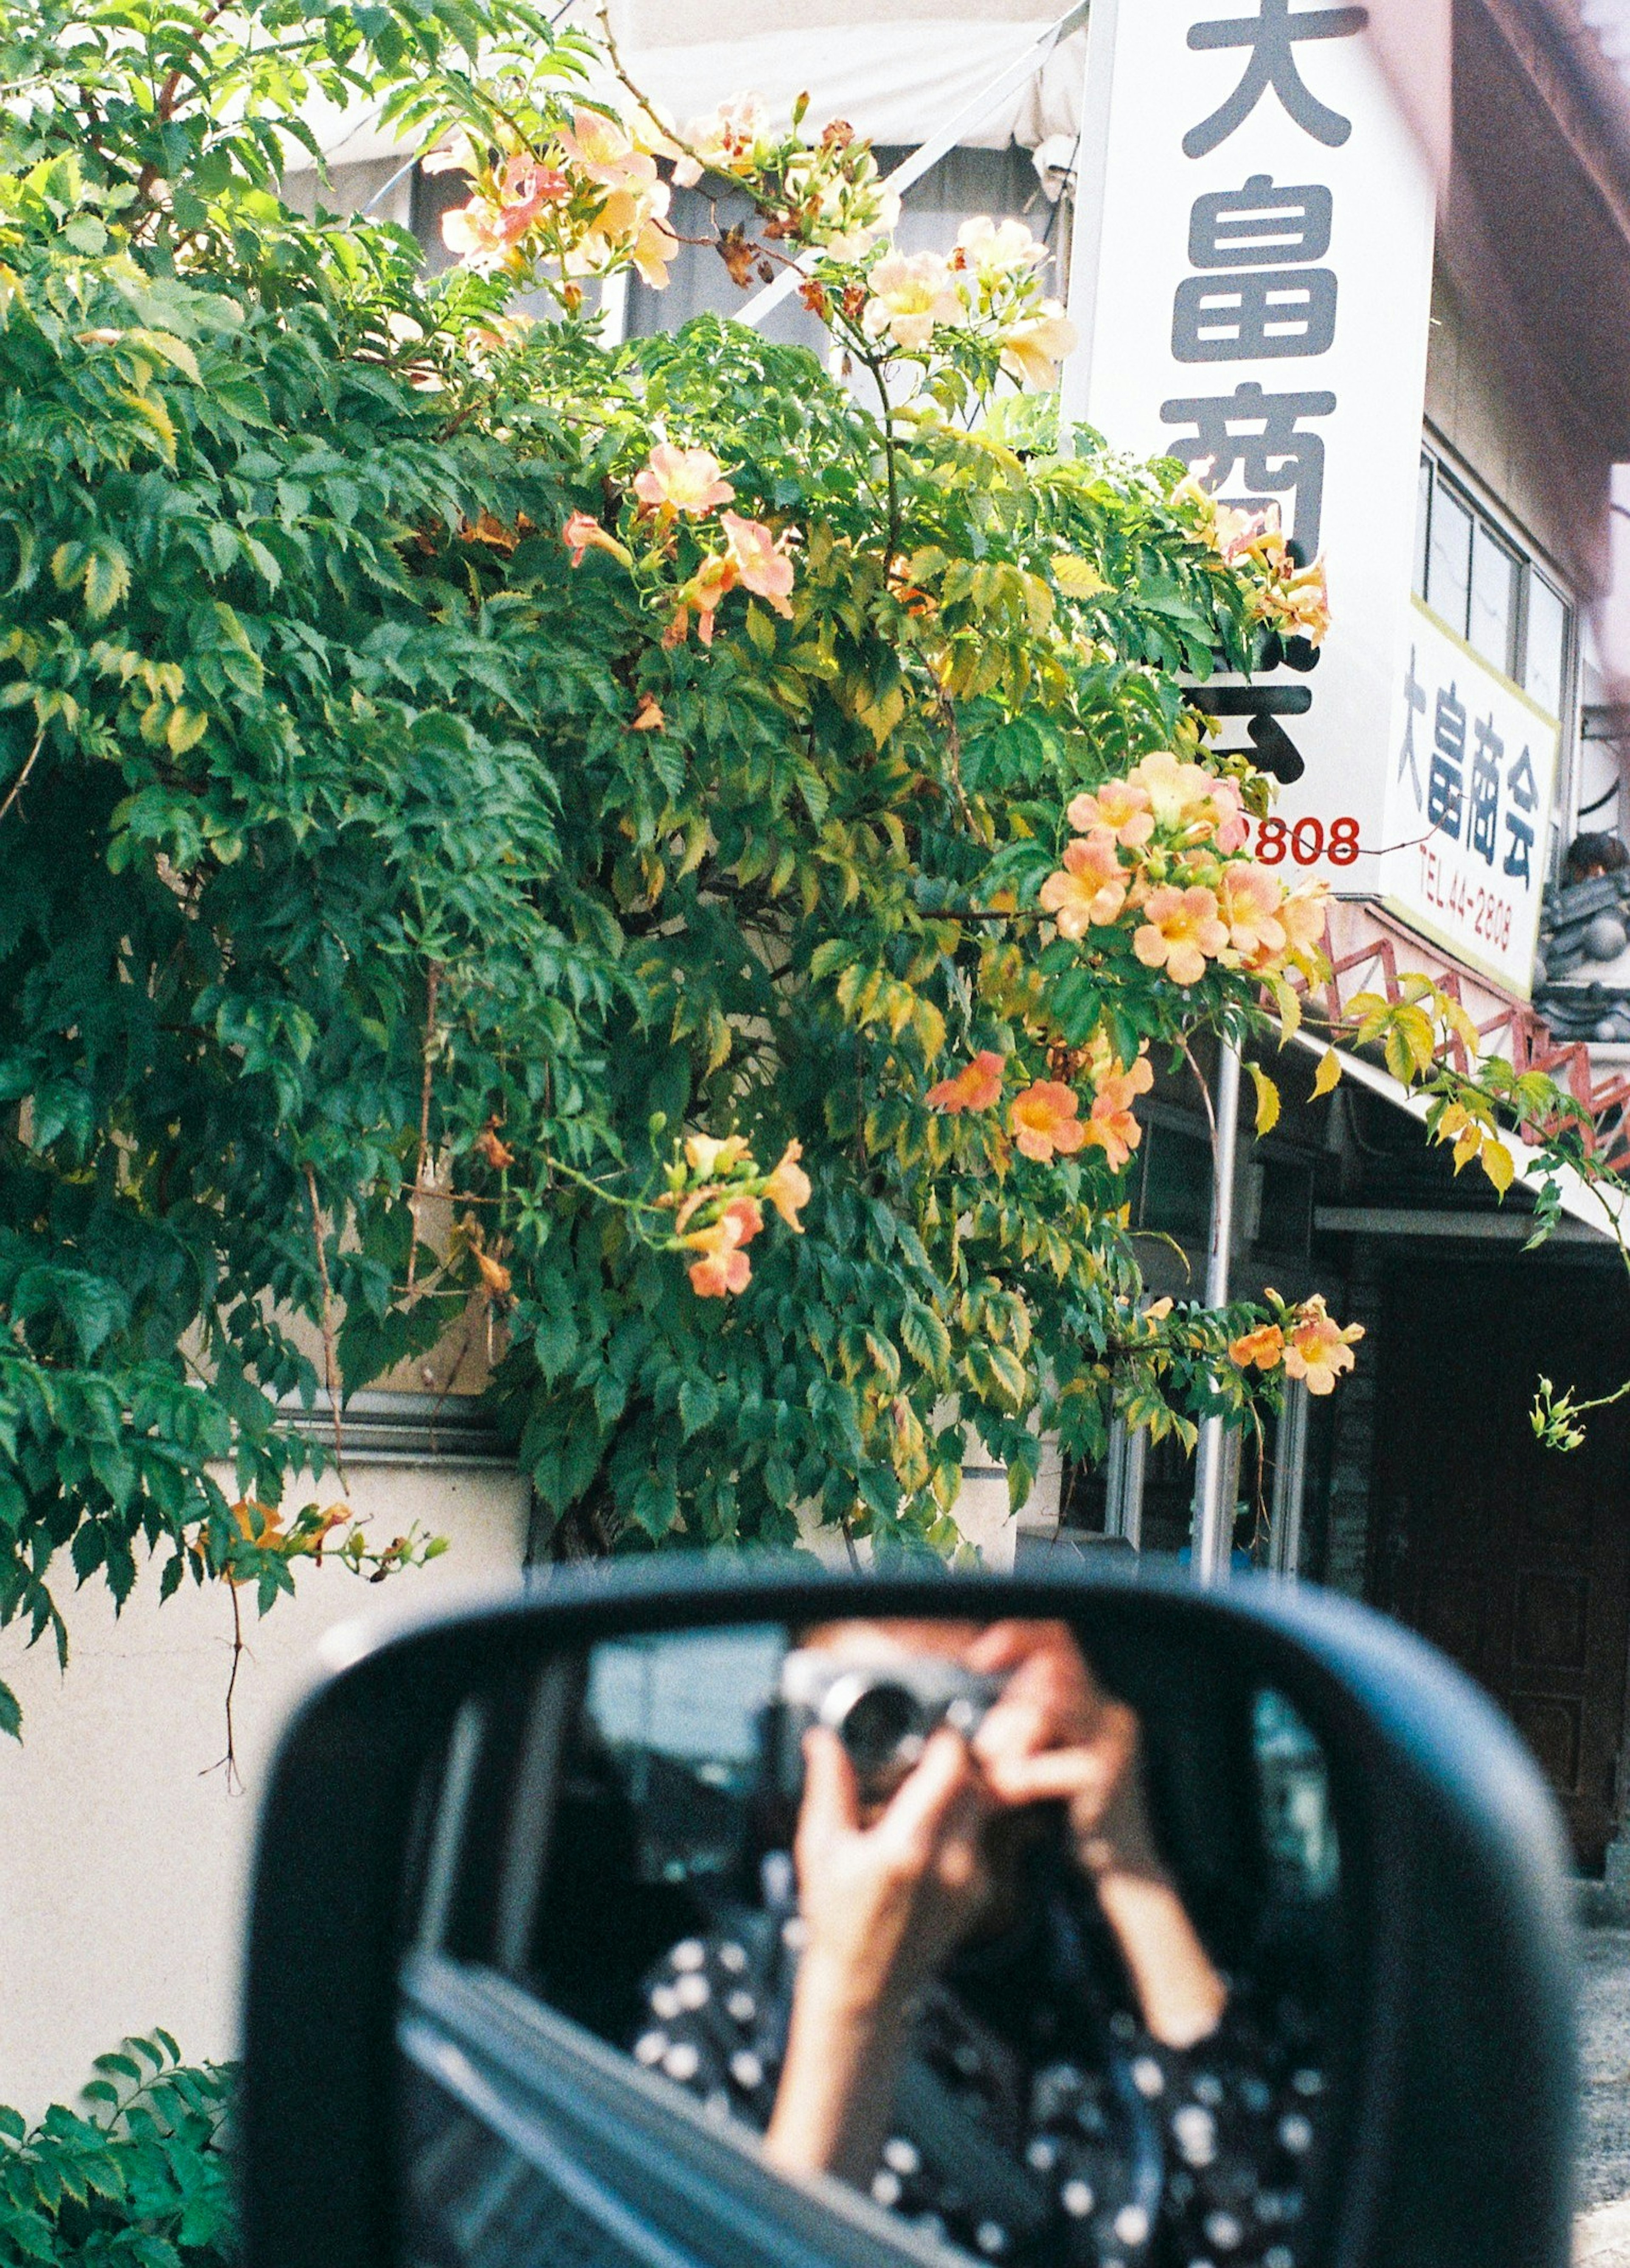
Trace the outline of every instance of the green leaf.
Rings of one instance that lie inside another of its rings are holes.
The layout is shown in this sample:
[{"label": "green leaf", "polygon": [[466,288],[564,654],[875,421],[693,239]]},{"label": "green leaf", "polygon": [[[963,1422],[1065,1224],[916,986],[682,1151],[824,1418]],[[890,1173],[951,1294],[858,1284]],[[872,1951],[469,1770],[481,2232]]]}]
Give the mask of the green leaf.
[{"label": "green leaf", "polygon": [[104,539],[91,553],[84,571],[84,607],[93,622],[112,613],[129,590],[129,560],[115,543]]},{"label": "green leaf", "polygon": [[906,1349],[915,1361],[932,1376],[942,1377],[948,1369],[952,1350],[949,1331],[940,1317],[923,1303],[914,1300],[908,1303],[902,1315],[901,1336]]},{"label": "green leaf", "polygon": [[682,1381],[678,1399],[682,1434],[687,1440],[713,1423],[719,1414],[719,1403],[717,1390],[710,1381],[699,1376],[689,1376]]}]

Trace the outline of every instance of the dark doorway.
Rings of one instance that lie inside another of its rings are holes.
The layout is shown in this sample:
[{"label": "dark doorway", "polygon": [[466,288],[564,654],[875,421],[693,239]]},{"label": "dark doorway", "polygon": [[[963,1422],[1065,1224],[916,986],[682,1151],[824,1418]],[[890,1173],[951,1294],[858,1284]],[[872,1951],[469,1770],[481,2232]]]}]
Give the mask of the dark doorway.
[{"label": "dark doorway", "polygon": [[1500,1700],[1525,1735],[1562,1804],[1582,1869],[1599,1874],[1625,1794],[1619,1768],[1630,1626],[1630,1403],[1590,1417],[1584,1447],[1565,1455],[1540,1447],[1528,1416],[1539,1375],[1585,1395],[1609,1391],[1630,1374],[1630,1288],[1621,1270],[1510,1259],[1479,1264],[1419,1248],[1399,1255],[1387,1278],[1370,1543],[1370,1594],[1376,1602],[1443,1648]]}]

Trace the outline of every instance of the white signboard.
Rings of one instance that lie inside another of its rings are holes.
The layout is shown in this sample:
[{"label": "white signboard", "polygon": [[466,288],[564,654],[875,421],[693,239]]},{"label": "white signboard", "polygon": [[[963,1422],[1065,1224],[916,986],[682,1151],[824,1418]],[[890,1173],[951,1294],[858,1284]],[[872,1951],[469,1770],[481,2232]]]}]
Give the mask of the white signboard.
[{"label": "white signboard", "polygon": [[1277,502],[1284,530],[1306,557],[1325,556],[1334,622],[1315,666],[1204,688],[1224,746],[1254,744],[1258,762],[1283,783],[1258,855],[1324,877],[1344,895],[1379,893],[1389,727],[1410,589],[1429,317],[1435,200],[1429,173],[1363,34],[1363,7],[1289,6],[1289,0],[1094,0],[1070,305],[1082,340],[1064,376],[1064,415],[1088,419],[1115,447],[1183,458],[1221,499],[1258,507]]},{"label": "white signboard", "polygon": [[1560,737],[1560,725],[1417,600],[1412,601],[1395,696],[1386,797],[1383,893],[1402,919],[1523,999],[1530,992]]}]

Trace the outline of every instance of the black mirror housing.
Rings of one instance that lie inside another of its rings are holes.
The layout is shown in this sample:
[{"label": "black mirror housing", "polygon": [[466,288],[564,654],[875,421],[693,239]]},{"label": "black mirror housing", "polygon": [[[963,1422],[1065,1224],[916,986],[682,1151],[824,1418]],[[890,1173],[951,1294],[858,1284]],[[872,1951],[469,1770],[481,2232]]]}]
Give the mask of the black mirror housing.
[{"label": "black mirror housing", "polygon": [[[1548,1792],[1513,1728],[1455,1668],[1398,1628],[1337,1598],[1244,1581],[1213,1592],[1075,1569],[1015,1578],[923,1572],[848,1577],[781,1563],[666,1563],[591,1570],[387,1637],[342,1632],[329,1645],[334,1674],[311,1695],[286,1733],[267,1794],[253,1889],[240,2134],[248,2268],[383,2268],[399,2255],[397,2024],[406,1930],[403,1861],[425,1765],[471,1693],[517,1689],[542,1658],[636,1633],[867,1616],[1064,1618],[1110,1653],[1181,1645],[1273,1683],[1318,1731],[1338,1786],[1352,1886],[1364,1923],[1344,2088],[1347,2110],[1317,2268],[1565,2268],[1571,2241],[1575,2078],[1569,1902],[1560,1828]],[[761,2235],[697,2236],[694,2257],[705,2268],[793,2257],[798,2247],[765,2205]],[[861,2242],[853,2231],[808,2258],[845,2257]]]}]

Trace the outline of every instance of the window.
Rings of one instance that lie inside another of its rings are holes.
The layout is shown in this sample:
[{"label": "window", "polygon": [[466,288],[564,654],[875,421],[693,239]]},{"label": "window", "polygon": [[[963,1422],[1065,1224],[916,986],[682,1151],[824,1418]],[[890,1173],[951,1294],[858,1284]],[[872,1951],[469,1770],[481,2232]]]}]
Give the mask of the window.
[{"label": "window", "polygon": [[1203,1244],[1209,1235],[1212,1187],[1212,1152],[1204,1133],[1189,1131],[1162,1117],[1146,1126],[1141,1152],[1141,1174],[1135,1212],[1138,1226]]},{"label": "window", "polygon": [[1506,676],[1515,676],[1519,665],[1516,649],[1519,562],[1480,519],[1474,523],[1472,539],[1469,639],[1476,650]]},{"label": "window", "polygon": [[1430,505],[1430,534],[1427,550],[1427,584],[1423,595],[1449,625],[1464,637],[1468,630],[1468,608],[1471,585],[1471,512],[1453,490],[1435,478]]},{"label": "window", "polygon": [[1527,666],[1523,681],[1533,698],[1551,715],[1560,715],[1562,706],[1567,610],[1562,597],[1539,575],[1530,569],[1528,578],[1526,655]]},{"label": "window", "polygon": [[1494,666],[1522,686],[1549,715],[1561,716],[1567,683],[1569,612],[1567,602],[1530,557],[1478,509],[1430,453],[1422,454],[1414,565],[1414,588],[1430,607]]}]

